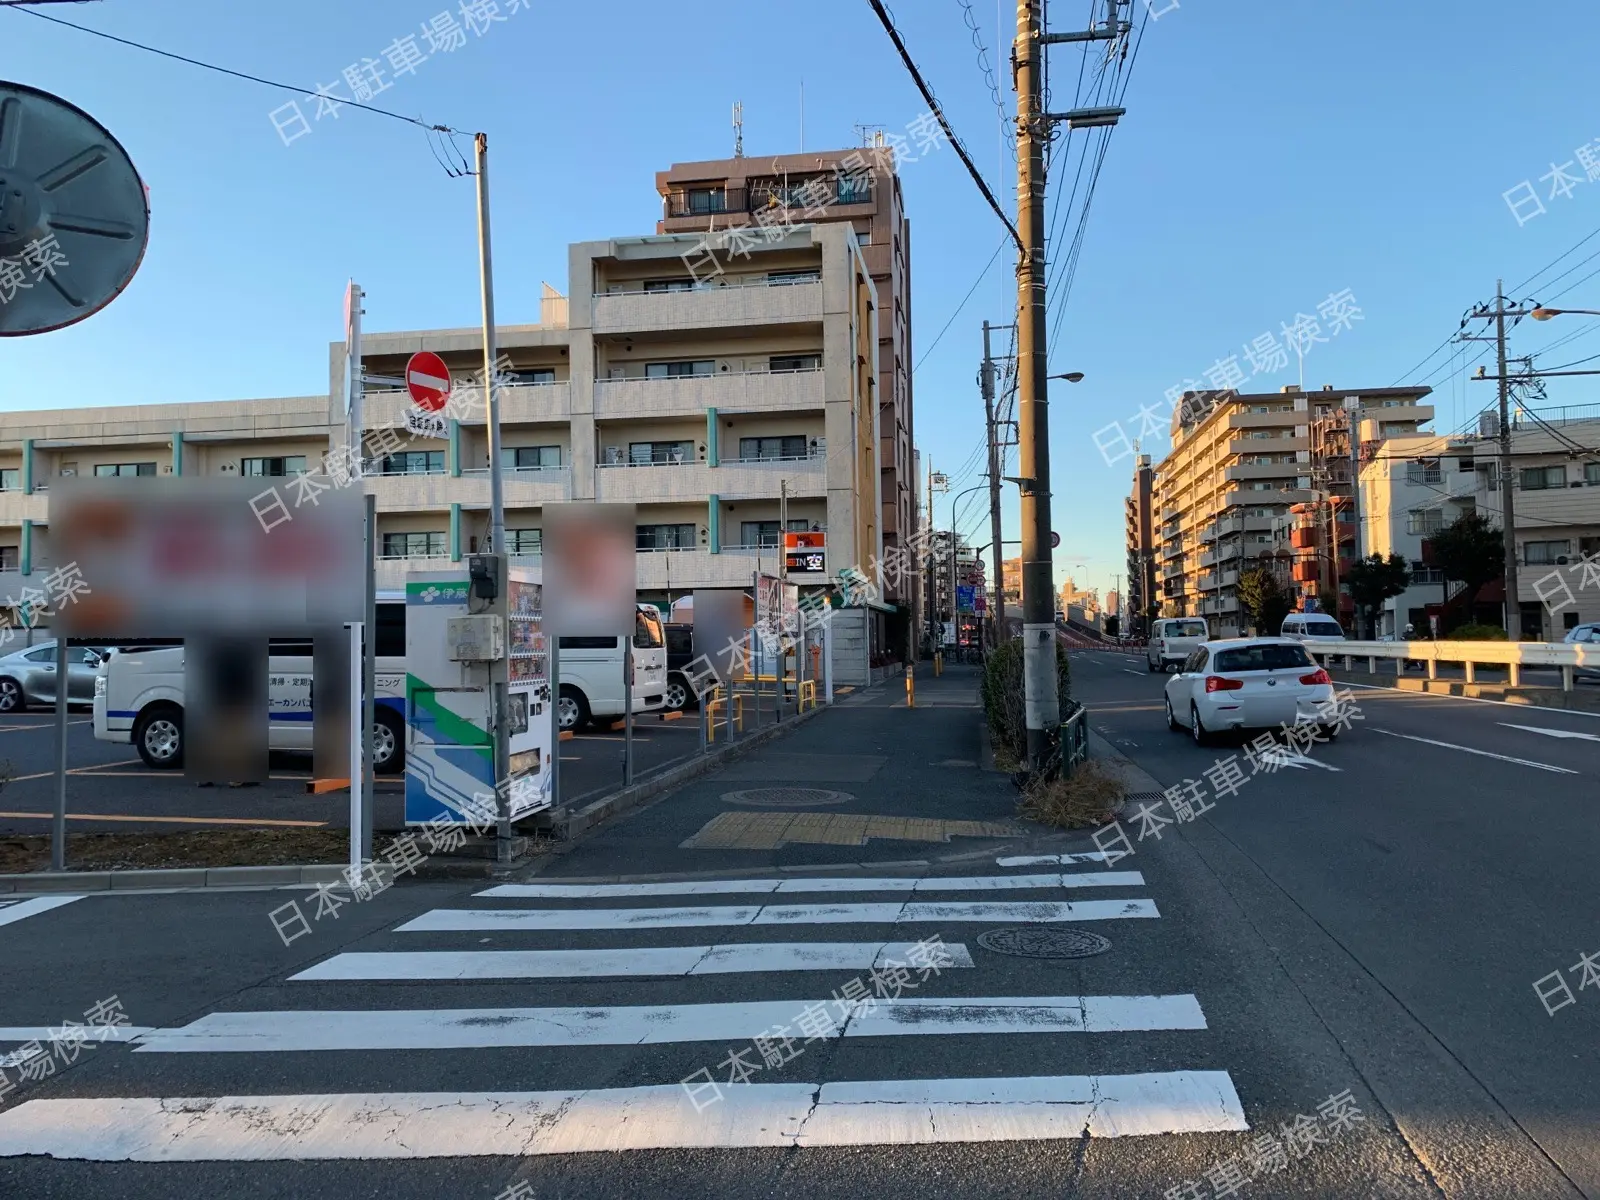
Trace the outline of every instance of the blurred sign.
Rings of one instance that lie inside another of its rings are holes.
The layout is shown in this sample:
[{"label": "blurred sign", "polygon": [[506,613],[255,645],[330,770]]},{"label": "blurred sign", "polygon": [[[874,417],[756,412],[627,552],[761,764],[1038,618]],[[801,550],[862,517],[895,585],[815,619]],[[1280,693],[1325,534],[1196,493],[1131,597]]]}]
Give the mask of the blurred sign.
[{"label": "blurred sign", "polygon": [[970,612],[975,611],[975,587],[971,585],[958,585],[956,590],[957,594],[957,612]]},{"label": "blurred sign", "polygon": [[980,614],[986,612],[987,606],[987,601],[985,596],[977,595],[974,601],[974,611]]},{"label": "blurred sign", "polygon": [[826,533],[821,531],[785,532],[784,543],[787,572],[825,574],[825,553]]},{"label": "blurred sign", "polygon": [[364,618],[363,498],[360,490],[335,487],[330,477],[305,475],[263,489],[265,478],[67,477],[51,481],[48,515],[57,570],[82,580],[77,596],[59,605],[60,633],[70,637],[195,637],[242,633],[281,637],[324,630]]},{"label": "blurred sign", "polygon": [[1061,542],[1061,538],[1058,532],[1051,531],[1051,542],[1052,548],[1059,548]]},{"label": "blurred sign", "polygon": [[637,536],[634,505],[579,502],[544,505],[543,513],[542,560],[545,618],[557,636],[633,636],[636,619],[637,577],[635,560]]},{"label": "blurred sign", "polygon": [[442,439],[448,436],[449,423],[447,418],[437,413],[426,412],[416,409],[408,409],[406,413],[406,430],[414,436]]}]

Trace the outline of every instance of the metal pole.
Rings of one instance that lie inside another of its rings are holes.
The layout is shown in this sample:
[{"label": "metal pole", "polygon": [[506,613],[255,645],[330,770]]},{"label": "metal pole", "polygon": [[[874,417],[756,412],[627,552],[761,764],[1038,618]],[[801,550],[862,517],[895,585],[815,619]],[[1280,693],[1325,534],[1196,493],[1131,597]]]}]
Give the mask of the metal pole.
[{"label": "metal pole", "polygon": [[345,624],[349,642],[349,679],[352,696],[350,707],[349,752],[350,804],[349,818],[350,836],[350,872],[352,883],[361,878],[363,864],[372,859],[362,836],[371,819],[363,810],[364,782],[364,740],[362,726],[362,706],[360,695],[364,671],[363,634],[362,622]]},{"label": "metal pole", "polygon": [[780,479],[780,527],[778,557],[778,575],[779,579],[778,600],[779,663],[775,671],[775,690],[777,694],[778,712],[780,720],[786,695],[785,679],[787,652],[784,639],[786,616],[787,542],[788,521],[787,516],[787,479]]},{"label": "metal pole", "polygon": [[1509,418],[1509,392],[1503,280],[1497,280],[1495,313],[1498,369],[1498,398],[1505,597],[1504,624],[1508,637],[1514,641],[1522,640],[1518,594],[1514,508],[1514,486],[1511,457],[1511,432]]},{"label": "metal pole", "polygon": [[376,618],[376,572],[375,561],[377,542],[376,496],[369,492],[365,495],[367,551],[365,570],[366,577],[364,647],[361,679],[360,708],[363,727],[361,789],[362,798],[361,851],[363,858],[369,860],[373,857],[375,778],[373,743],[375,728],[375,668],[377,627]]},{"label": "metal pole", "polygon": [[1005,640],[1005,609],[1002,578],[1003,550],[1000,502],[1001,496],[995,420],[995,386],[990,337],[991,327],[987,320],[983,324],[984,358],[982,386],[986,415],[993,569],[996,583],[994,605],[994,642],[997,647]]},{"label": "metal pole", "polygon": [[[826,701],[830,706],[834,701],[833,682],[832,639],[832,624],[831,619],[823,624],[823,658],[824,686]],[[908,664],[908,670],[912,669]]]},{"label": "metal pole", "polygon": [[559,720],[559,640],[551,635],[543,613],[543,593],[541,585],[541,630],[547,649],[547,662],[550,685],[550,703],[555,710],[554,731],[555,744],[551,754],[551,810],[559,807],[560,766],[562,741]]},{"label": "metal pole", "polygon": [[938,652],[939,642],[935,635],[935,627],[937,622],[936,587],[934,571],[935,556],[934,552],[935,540],[933,525],[934,518],[933,503],[933,469],[931,455],[929,461],[927,491],[927,564],[925,576],[927,603],[927,625],[926,634],[930,643],[930,656]]},{"label": "metal pole", "polygon": [[68,678],[67,639],[58,635],[55,647],[56,700],[55,711],[55,730],[57,754],[55,807],[52,826],[52,871],[65,872],[68,759]]},{"label": "metal pole", "polygon": [[1033,772],[1041,772],[1049,761],[1060,718],[1053,614],[1047,374],[1045,264],[1045,178],[1043,150],[1050,134],[1042,103],[1043,54],[1040,0],[1019,0],[1017,34],[1013,52],[1017,93],[1018,231],[1026,252],[1018,262],[1018,390],[1024,644],[1024,682],[1028,764]]},{"label": "metal pole", "polygon": [[[490,480],[490,551],[501,556],[505,551],[503,487],[498,395],[495,381],[496,348],[486,134],[475,134],[475,156],[484,350],[483,385],[485,398]],[[509,661],[503,658],[490,664],[491,716],[494,732],[494,771],[497,814],[497,862],[509,864],[511,856],[511,828],[509,816],[509,735],[507,730]]]},{"label": "metal pole", "polygon": [[624,745],[623,778],[624,786],[630,786],[633,781],[633,717],[632,713],[634,672],[633,667],[633,638],[631,634],[624,642]]}]

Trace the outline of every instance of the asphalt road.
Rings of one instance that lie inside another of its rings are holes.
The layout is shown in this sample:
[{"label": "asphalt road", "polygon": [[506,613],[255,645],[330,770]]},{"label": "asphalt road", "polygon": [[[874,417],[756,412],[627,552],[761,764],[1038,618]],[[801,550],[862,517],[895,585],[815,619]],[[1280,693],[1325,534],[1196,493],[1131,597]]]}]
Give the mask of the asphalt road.
[{"label": "asphalt road", "polygon": [[[1416,696],[1361,695],[1365,721],[1310,763],[1285,762],[1114,864],[1054,857],[1095,851],[1091,839],[1018,824],[1006,778],[983,770],[971,671],[919,680],[914,713],[888,687],[864,694],[613,824],[526,877],[524,889],[411,882],[318,918],[286,945],[266,917],[290,892],[96,896],[0,924],[11,986],[0,991],[0,1052],[116,993],[142,1037],[137,1046],[97,1046],[0,1102],[0,1194],[51,1200],[156,1200],[184,1194],[241,1197],[858,1197],[886,1192],[974,1197],[1597,1197],[1593,1071],[1600,1002],[1594,986],[1548,1017],[1531,982],[1598,949],[1588,827],[1597,766],[1574,740],[1504,728],[1498,719],[1582,732],[1582,718]],[[1150,774],[1129,776],[1144,790],[1192,779],[1236,747],[1197,748],[1162,726],[1158,676],[1134,677],[1117,655],[1074,654],[1074,682],[1095,723]],[[933,937],[962,956],[871,1015],[851,998],[869,963]],[[980,936],[1000,928],[1101,933],[1111,944],[1094,957],[1058,960],[1006,955]],[[850,1013],[845,1030],[806,1040],[798,1016],[811,1003]],[[755,1039],[781,1024],[800,1039],[767,1064]],[[681,1080],[719,1078],[722,1098],[697,1110]],[[1416,732],[1501,755],[1492,759],[1392,736]],[[728,1084],[735,1050],[757,1065],[748,1084]]]}]

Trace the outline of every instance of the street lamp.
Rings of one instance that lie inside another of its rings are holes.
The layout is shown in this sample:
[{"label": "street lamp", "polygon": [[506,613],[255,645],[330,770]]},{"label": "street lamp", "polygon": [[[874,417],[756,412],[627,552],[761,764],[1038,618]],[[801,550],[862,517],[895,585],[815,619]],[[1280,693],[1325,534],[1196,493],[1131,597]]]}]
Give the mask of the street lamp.
[{"label": "street lamp", "polygon": [[1560,315],[1589,315],[1600,316],[1600,310],[1567,310],[1552,308],[1536,307],[1528,314],[1535,320],[1544,321]]},{"label": "street lamp", "polygon": [[1085,377],[1084,372],[1068,372],[1059,374],[1046,376],[1049,379],[1062,379],[1070,383],[1077,383],[1082,381]]}]

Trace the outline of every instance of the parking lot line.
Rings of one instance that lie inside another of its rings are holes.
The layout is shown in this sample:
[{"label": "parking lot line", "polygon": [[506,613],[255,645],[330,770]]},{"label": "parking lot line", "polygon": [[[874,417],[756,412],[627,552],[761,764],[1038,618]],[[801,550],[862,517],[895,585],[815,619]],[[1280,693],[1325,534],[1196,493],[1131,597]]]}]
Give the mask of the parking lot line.
[{"label": "parking lot line", "polygon": [[[97,767],[109,767],[127,765],[141,761],[136,758],[128,760],[120,760],[116,762],[69,769],[68,775],[78,775],[97,770]],[[26,775],[14,778],[7,781],[12,784],[55,776],[56,772],[53,770]]]},{"label": "parking lot line", "polygon": [[[39,724],[10,725],[0,726],[0,732],[23,731],[39,731],[53,726],[41,723]],[[93,720],[87,719],[69,720],[68,725],[80,725],[91,724]]]},{"label": "parking lot line", "polygon": [[[208,817],[180,817],[103,814],[90,813],[78,814],[68,813],[67,820],[139,823],[211,824],[247,826],[321,828],[327,826],[328,822],[266,819]],[[0,819],[28,819],[51,820],[55,817],[53,813],[32,812],[0,812]]]}]

